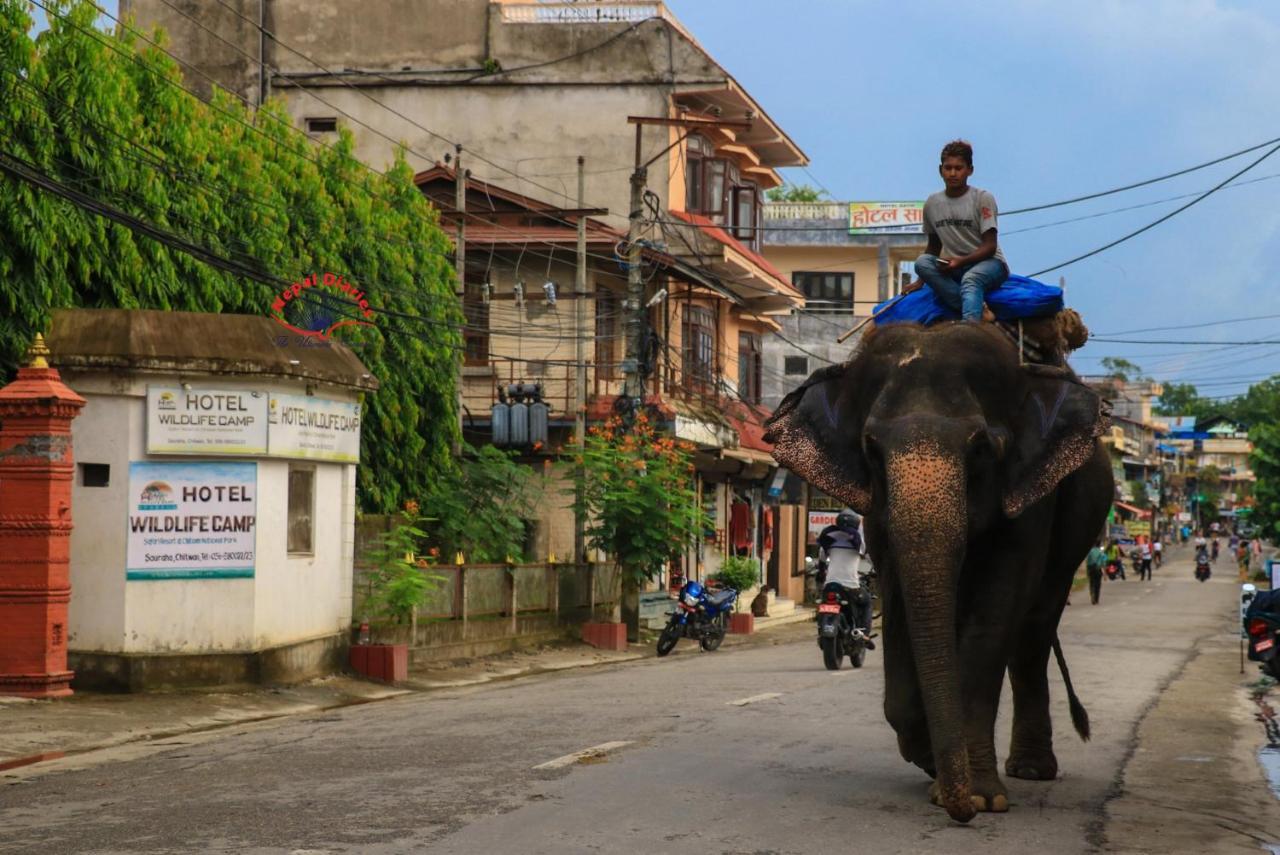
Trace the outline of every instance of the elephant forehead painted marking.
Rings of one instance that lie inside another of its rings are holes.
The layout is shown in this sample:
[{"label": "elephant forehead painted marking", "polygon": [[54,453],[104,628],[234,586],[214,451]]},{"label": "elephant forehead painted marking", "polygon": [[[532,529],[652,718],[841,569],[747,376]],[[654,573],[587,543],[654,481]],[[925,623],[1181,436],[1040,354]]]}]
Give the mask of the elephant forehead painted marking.
[{"label": "elephant forehead painted marking", "polygon": [[890,455],[886,462],[886,476],[890,497],[889,515],[893,526],[905,537],[923,539],[916,545],[935,544],[940,534],[949,533],[957,535],[967,530],[966,497],[963,467],[954,453],[947,453],[934,438],[922,437]]},{"label": "elephant forehead painted marking", "polygon": [[1038,392],[1032,396],[1037,407],[1040,420],[1041,432],[1041,440],[1046,439],[1051,431],[1053,426],[1057,419],[1068,392],[1068,386],[1063,382],[1059,387],[1058,395],[1051,409],[1046,409],[1045,405]]}]

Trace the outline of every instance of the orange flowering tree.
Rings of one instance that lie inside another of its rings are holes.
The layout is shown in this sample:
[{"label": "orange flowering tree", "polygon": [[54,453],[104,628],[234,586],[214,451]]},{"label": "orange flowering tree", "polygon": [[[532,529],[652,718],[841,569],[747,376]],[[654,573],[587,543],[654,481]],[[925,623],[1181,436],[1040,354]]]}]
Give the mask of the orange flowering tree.
[{"label": "orange flowering tree", "polygon": [[668,560],[693,543],[708,524],[707,516],[697,502],[691,444],[663,435],[643,411],[639,412],[629,430],[616,417],[589,430],[575,483],[575,512],[583,517],[588,544],[614,558],[622,572],[625,615],[632,624],[628,600],[637,597],[641,582],[655,578]]}]

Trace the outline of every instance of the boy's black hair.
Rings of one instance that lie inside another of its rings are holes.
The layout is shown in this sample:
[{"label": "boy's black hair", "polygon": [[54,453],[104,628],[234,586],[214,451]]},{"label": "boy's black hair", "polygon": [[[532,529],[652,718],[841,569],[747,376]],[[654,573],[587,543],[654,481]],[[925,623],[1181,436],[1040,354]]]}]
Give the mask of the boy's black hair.
[{"label": "boy's black hair", "polygon": [[969,168],[973,166],[973,151],[972,146],[968,141],[961,139],[956,139],[946,144],[941,151],[940,162],[949,157],[958,157],[964,159]]}]

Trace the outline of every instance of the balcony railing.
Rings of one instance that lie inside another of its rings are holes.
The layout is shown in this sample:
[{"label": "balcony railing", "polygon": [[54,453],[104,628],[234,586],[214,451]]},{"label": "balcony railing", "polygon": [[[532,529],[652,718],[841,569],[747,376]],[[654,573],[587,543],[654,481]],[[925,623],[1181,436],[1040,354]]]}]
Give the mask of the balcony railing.
[{"label": "balcony railing", "polygon": [[849,203],[829,202],[803,203],[799,202],[770,202],[763,205],[763,215],[765,220],[791,220],[795,219],[814,220],[838,220],[847,221],[849,217]]},{"label": "balcony railing", "polygon": [[635,23],[654,18],[663,19],[691,42],[699,44],[694,37],[662,2],[650,2],[619,0],[612,2],[553,2],[531,2],[527,0],[498,0],[502,5],[502,21],[510,23],[559,24]]}]

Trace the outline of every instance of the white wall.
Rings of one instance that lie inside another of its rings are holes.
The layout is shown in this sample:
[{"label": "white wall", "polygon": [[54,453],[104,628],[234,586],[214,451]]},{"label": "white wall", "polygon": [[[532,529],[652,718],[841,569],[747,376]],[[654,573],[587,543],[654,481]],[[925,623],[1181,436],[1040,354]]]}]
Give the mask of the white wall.
[{"label": "white wall", "polygon": [[[355,466],[314,461],[315,472],[314,556],[288,556],[286,546],[288,460],[257,459],[256,565],[254,578],[126,581],[127,522],[131,498],[128,494],[130,461],[197,461],[197,457],[149,456],[145,453],[145,397],[147,384],[178,385],[177,375],[141,375],[122,378],[116,374],[63,371],[64,382],[88,400],[85,408],[72,425],[73,455],[78,463],[105,463],[111,467],[108,488],[84,487],[78,465],[71,504],[75,527],[71,536],[69,647],[75,651],[181,653],[255,650],[335,634],[350,625],[355,509]],[[253,378],[201,378],[188,375],[181,378],[197,387],[305,393],[303,383]],[[337,399],[355,400],[348,391],[321,387],[316,394]]]}]

